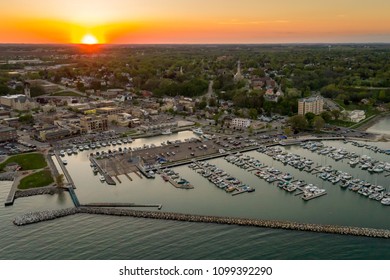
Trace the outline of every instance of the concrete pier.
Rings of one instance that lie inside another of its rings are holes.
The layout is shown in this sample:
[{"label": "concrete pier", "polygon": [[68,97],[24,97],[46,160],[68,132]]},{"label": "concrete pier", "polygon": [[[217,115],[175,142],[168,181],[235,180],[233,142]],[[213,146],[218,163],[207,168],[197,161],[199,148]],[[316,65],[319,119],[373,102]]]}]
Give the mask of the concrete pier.
[{"label": "concrete pier", "polygon": [[13,205],[15,199],[15,195],[17,190],[17,187],[20,181],[15,178],[12,185],[9,193],[4,204],[5,206],[9,206]]}]

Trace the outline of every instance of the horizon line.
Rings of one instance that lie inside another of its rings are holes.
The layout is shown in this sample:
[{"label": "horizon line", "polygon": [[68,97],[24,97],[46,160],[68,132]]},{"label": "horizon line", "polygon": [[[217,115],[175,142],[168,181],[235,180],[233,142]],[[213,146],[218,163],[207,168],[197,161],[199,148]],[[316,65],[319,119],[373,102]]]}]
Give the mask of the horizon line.
[{"label": "horizon line", "polygon": [[352,45],[350,44],[357,45],[370,45],[377,44],[386,45],[390,45],[390,42],[376,42],[371,42],[297,42],[263,43],[244,43],[246,42],[240,43],[100,43],[94,44],[72,43],[11,43],[13,42],[7,43],[0,43],[0,45],[56,45],[79,46],[112,46],[135,45]]}]

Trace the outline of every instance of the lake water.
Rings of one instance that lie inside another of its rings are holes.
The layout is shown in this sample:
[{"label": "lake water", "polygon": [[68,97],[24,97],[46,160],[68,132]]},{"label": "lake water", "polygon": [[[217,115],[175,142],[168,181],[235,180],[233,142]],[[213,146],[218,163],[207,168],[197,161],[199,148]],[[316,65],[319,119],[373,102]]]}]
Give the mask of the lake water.
[{"label": "lake water", "polygon": [[379,121],[372,126],[367,129],[366,131],[372,133],[386,134],[390,134],[390,117],[386,117],[379,120]]},{"label": "lake water", "polygon": [[[389,240],[326,234],[222,225],[205,224],[105,216],[77,215],[18,228],[12,224],[12,219],[21,214],[31,211],[72,207],[72,201],[66,192],[59,195],[34,197],[17,199],[12,207],[1,208],[0,217],[0,258],[5,259],[390,259],[390,244]],[[174,170],[196,187],[191,190],[176,189],[157,175],[155,180],[141,179],[133,174],[130,182],[125,176],[120,176],[122,183],[112,186],[100,182],[99,178],[93,175],[88,158],[88,152],[66,157],[68,161],[67,167],[77,187],[76,192],[81,203],[98,202],[130,202],[148,204],[163,204],[162,211],[211,215],[286,220],[325,224],[348,225],[390,229],[389,208],[355,193],[323,181],[314,175],[303,172],[284,165],[263,154],[254,151],[247,153],[268,165],[290,173],[297,179],[302,179],[326,189],[328,195],[306,202],[298,197],[277,188],[275,184],[269,184],[243,169],[229,163],[222,158],[209,161],[251,186],[257,188],[255,192],[232,196],[219,189],[187,166],[174,168]],[[298,146],[286,147],[286,151],[303,155],[323,165],[330,165],[334,168],[348,172],[353,176],[390,188],[388,181],[384,174],[371,174],[356,168],[352,168],[344,161],[337,162],[332,159],[312,153]],[[187,131],[172,135],[136,140],[128,146],[138,146],[176,139],[184,140],[193,137],[192,132]],[[339,147],[361,154],[366,154],[381,161],[390,161],[389,156],[340,142],[327,141],[323,144]],[[0,182],[0,198],[4,201],[11,183]],[[380,143],[380,146],[390,148],[388,143]]]}]

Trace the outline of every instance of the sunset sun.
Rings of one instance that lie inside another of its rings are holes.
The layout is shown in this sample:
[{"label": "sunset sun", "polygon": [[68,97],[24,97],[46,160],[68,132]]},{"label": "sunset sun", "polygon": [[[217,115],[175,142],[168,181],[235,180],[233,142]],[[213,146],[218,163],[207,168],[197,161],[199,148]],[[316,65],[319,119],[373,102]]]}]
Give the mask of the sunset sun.
[{"label": "sunset sun", "polygon": [[83,45],[84,44],[91,45],[98,44],[98,41],[96,37],[90,34],[86,34],[82,39],[81,41]]}]

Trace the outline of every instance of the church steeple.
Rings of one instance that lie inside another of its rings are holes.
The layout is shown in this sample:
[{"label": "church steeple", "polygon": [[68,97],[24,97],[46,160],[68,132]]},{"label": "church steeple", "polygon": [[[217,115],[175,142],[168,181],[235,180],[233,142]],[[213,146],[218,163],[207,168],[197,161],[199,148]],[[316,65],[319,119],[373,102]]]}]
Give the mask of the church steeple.
[{"label": "church steeple", "polygon": [[31,98],[30,87],[30,83],[26,82],[24,84],[24,93],[27,98]]},{"label": "church steeple", "polygon": [[240,60],[238,60],[237,67],[237,72],[234,76],[234,79],[236,82],[241,80],[243,79],[243,75],[241,73],[241,65]]}]

